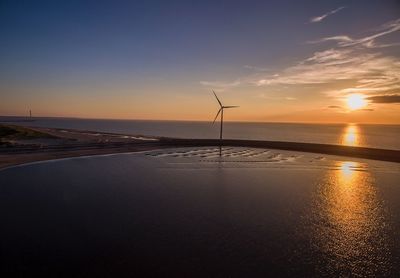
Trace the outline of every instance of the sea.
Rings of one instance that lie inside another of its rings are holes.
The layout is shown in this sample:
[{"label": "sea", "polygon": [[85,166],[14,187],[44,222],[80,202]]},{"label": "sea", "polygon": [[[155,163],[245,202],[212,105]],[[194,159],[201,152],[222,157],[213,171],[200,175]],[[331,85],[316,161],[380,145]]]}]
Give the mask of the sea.
[{"label": "sea", "polygon": [[[400,125],[385,125],[363,124],[352,123],[350,124],[319,124],[297,123],[262,123],[240,122],[224,122],[223,129],[223,138],[236,139],[265,140],[301,142],[331,144],[366,147],[400,150]],[[219,138],[220,126],[218,122],[215,123],[203,121],[166,121],[144,120],[120,120],[98,119],[58,118],[34,118],[30,122],[29,119],[20,117],[0,117],[0,122],[7,122],[20,125],[29,126],[72,129],[103,132],[117,133],[135,135],[168,137],[181,138]]]}]

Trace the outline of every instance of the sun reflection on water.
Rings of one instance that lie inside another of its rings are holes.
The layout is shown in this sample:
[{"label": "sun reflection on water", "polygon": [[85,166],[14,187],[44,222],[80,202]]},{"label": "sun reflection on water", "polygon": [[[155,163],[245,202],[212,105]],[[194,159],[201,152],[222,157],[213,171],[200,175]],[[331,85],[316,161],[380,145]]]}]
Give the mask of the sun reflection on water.
[{"label": "sun reflection on water", "polygon": [[382,200],[379,199],[373,178],[366,165],[351,161],[340,161],[335,166],[335,170],[330,170],[324,179],[315,195],[312,216],[312,237],[315,244],[316,252],[320,253],[322,264],[321,274],[343,276],[369,276],[388,272],[388,261],[390,257],[388,253],[385,226],[385,217]]},{"label": "sun reflection on water", "polygon": [[328,216],[334,225],[346,234],[342,236],[347,236],[346,240],[348,241],[359,240],[361,235],[358,233],[371,231],[369,226],[374,219],[376,219],[376,215],[371,215],[371,211],[369,211],[376,203],[375,189],[371,185],[371,180],[368,173],[362,172],[358,169],[359,165],[357,162],[345,161],[338,164],[339,171],[335,171],[330,178],[334,185],[331,187],[327,193],[330,201],[326,204]]},{"label": "sun reflection on water", "polygon": [[353,146],[359,146],[360,144],[360,138],[359,140],[360,129],[357,125],[353,124],[348,124],[350,125],[346,126],[345,130],[342,136],[341,143],[342,145]]},{"label": "sun reflection on water", "polygon": [[341,176],[343,180],[347,180],[351,178],[354,174],[354,168],[357,167],[357,163],[356,162],[348,161],[343,161],[345,162],[341,162],[341,165],[340,163],[339,167],[341,171]]}]

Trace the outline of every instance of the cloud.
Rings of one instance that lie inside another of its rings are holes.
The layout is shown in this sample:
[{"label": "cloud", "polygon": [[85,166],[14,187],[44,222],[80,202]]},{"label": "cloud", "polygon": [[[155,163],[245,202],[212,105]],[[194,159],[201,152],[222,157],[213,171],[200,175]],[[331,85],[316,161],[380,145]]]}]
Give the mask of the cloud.
[{"label": "cloud", "polygon": [[230,82],[212,81],[200,81],[200,83],[201,85],[213,88],[215,88],[218,90],[222,91],[227,89],[230,88],[238,86],[242,83],[241,82],[240,80],[235,80],[237,81]]},{"label": "cloud", "polygon": [[[346,111],[344,107],[337,105],[331,105],[326,107],[329,109],[333,109],[337,111],[335,112],[339,112]],[[371,112],[375,110],[371,108],[364,108],[362,109],[357,109],[360,111]]]},{"label": "cloud", "polygon": [[371,112],[375,110],[370,108],[365,108],[363,109],[359,109],[362,111]]},{"label": "cloud", "polygon": [[366,99],[374,103],[388,104],[396,103],[400,103],[400,94],[395,94],[391,95],[378,95],[369,97]]},{"label": "cloud", "polygon": [[[330,37],[321,39],[320,41],[332,40],[338,42],[337,47],[315,52],[314,54],[292,66],[288,67],[277,74],[268,76],[260,77],[252,82],[257,86],[280,85],[284,84],[292,85],[329,84],[336,87],[341,83],[347,83],[346,87],[330,92],[331,96],[341,96],[356,92],[361,92],[368,95],[380,93],[386,95],[393,90],[400,90],[400,59],[396,56],[390,56],[379,51],[375,39],[394,32],[400,30],[400,19],[382,25],[380,28],[375,30],[376,33],[360,39],[353,39],[346,35]],[[392,42],[386,45],[394,45]]]},{"label": "cloud", "polygon": [[336,41],[340,43],[345,42],[352,42],[353,40],[353,39],[346,35],[336,35],[338,36],[334,36],[322,38],[317,40],[310,41],[307,43],[319,43],[329,41]]},{"label": "cloud", "polygon": [[279,96],[273,95],[262,93],[261,93],[256,96],[256,97],[264,99],[275,100],[282,100],[293,101],[297,100],[297,98],[289,96]]},{"label": "cloud", "polygon": [[267,68],[257,67],[258,66],[245,65],[244,68],[251,70],[261,72],[268,71],[271,69]]},{"label": "cloud", "polygon": [[[376,39],[400,29],[400,19],[382,25],[377,29],[375,29],[375,33],[364,38],[354,39],[346,35],[336,36],[322,39],[319,41],[328,40],[337,42],[336,46],[324,50],[318,51],[300,61],[277,72],[256,72],[247,76],[241,77],[232,82],[218,82],[212,83],[202,81],[203,85],[222,85],[226,88],[241,86],[273,87],[275,91],[278,88],[299,88],[303,90],[306,87],[324,88],[319,92],[330,97],[340,99],[349,94],[357,92],[371,97],[370,101],[377,103],[397,103],[399,99],[391,95],[399,95],[400,85],[400,57],[386,54],[382,49],[377,47]],[[344,48],[344,42],[348,44]],[[325,88],[331,88],[328,92]],[[371,41],[374,47],[371,47]],[[384,96],[380,99],[378,96]]]},{"label": "cloud", "polygon": [[361,89],[364,87],[378,88],[384,86],[392,86],[396,84],[400,84],[400,62],[398,58],[394,57],[387,57],[379,53],[368,53],[358,54],[355,50],[345,49],[330,49],[324,51],[316,52],[310,57],[293,66],[288,67],[277,75],[264,77],[253,81],[255,85],[260,86],[280,84],[298,85],[299,84],[324,84],[355,80],[359,83],[357,89]]},{"label": "cloud", "polygon": [[334,10],[328,12],[320,16],[318,16],[310,18],[309,22],[311,23],[315,23],[320,22],[329,16],[332,15],[345,8],[343,5],[342,7],[340,7]]},{"label": "cloud", "polygon": [[318,52],[292,66],[287,67],[278,73],[274,74],[260,76],[260,74],[243,77],[232,82],[212,82],[202,81],[201,84],[206,86],[226,89],[243,85],[261,86],[284,85],[308,85],[329,84],[334,85],[343,82],[351,82],[351,85],[336,91],[336,95],[344,95],[355,92],[372,93],[383,92],[400,88],[400,59],[392,56],[386,56],[379,52],[369,53],[360,53],[355,49],[330,49]]},{"label": "cloud", "polygon": [[386,23],[379,28],[375,30],[376,32],[367,36],[356,39],[357,38],[352,38],[346,35],[340,35],[322,38],[314,41],[309,41],[309,43],[318,43],[330,41],[335,41],[339,47],[347,47],[352,46],[361,45],[367,48],[382,48],[386,47],[399,46],[400,42],[391,43],[385,44],[377,44],[375,40],[383,36],[396,32],[400,30],[400,19],[399,19]]}]

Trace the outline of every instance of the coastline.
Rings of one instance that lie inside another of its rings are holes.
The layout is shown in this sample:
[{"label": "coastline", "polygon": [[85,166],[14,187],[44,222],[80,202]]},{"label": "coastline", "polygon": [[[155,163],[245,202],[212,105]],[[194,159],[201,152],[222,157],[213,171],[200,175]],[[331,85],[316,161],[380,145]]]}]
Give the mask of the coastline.
[{"label": "coastline", "polygon": [[99,149],[72,151],[66,152],[68,151],[45,153],[19,154],[12,157],[12,159],[10,155],[3,155],[0,151],[0,171],[10,168],[18,166],[22,166],[41,162],[61,160],[65,159],[90,157],[95,156],[101,156],[118,154],[131,153],[137,153],[145,151],[155,150],[161,148],[153,147],[155,148],[150,147],[144,147],[116,149]]},{"label": "coastline", "polygon": [[[219,146],[221,142],[217,139],[187,139],[156,137],[146,137],[139,135],[132,135],[65,129],[49,128],[38,128],[30,127],[29,130],[48,134],[53,137],[50,139],[33,141],[25,140],[19,140],[14,146],[0,147],[0,169],[33,162],[76,157],[138,152],[158,149],[184,147],[215,146]],[[222,146],[244,147],[274,149],[333,155],[356,158],[368,159],[400,163],[400,150],[393,150],[324,144],[277,141],[245,140],[223,139]]]}]

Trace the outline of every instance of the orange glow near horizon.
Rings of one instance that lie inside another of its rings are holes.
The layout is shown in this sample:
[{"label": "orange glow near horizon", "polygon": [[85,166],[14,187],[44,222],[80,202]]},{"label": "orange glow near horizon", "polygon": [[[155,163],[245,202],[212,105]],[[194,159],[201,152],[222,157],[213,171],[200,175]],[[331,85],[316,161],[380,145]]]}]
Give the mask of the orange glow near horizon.
[{"label": "orange glow near horizon", "polygon": [[[119,94],[124,94],[125,89],[121,91],[115,90],[115,95],[108,95],[99,89],[100,95],[95,98],[82,95],[72,95],[74,90],[72,89],[64,94],[52,96],[50,91],[43,91],[44,96],[40,97],[28,96],[22,100],[18,98],[14,98],[14,94],[7,95],[0,103],[0,116],[28,116],[30,109],[35,117],[65,117],[111,119],[133,119],[200,121],[212,121],[218,105],[210,92],[206,90],[198,91],[191,91],[189,96],[173,98],[174,92],[164,89],[165,94],[151,93],[142,96],[126,95],[115,97]],[[227,112],[224,121],[253,122],[286,122],[309,123],[349,123],[356,122],[362,124],[399,124],[399,106],[394,104],[372,104],[368,106],[369,110],[360,109],[345,113],[339,109],[327,109],[326,106],[337,104],[338,99],[308,100],[299,99],[290,101],[277,99],[267,100],[249,96],[244,92],[220,92],[220,99],[225,103],[232,103],[240,105],[240,108]],[[93,96],[96,92],[89,91]]]}]

